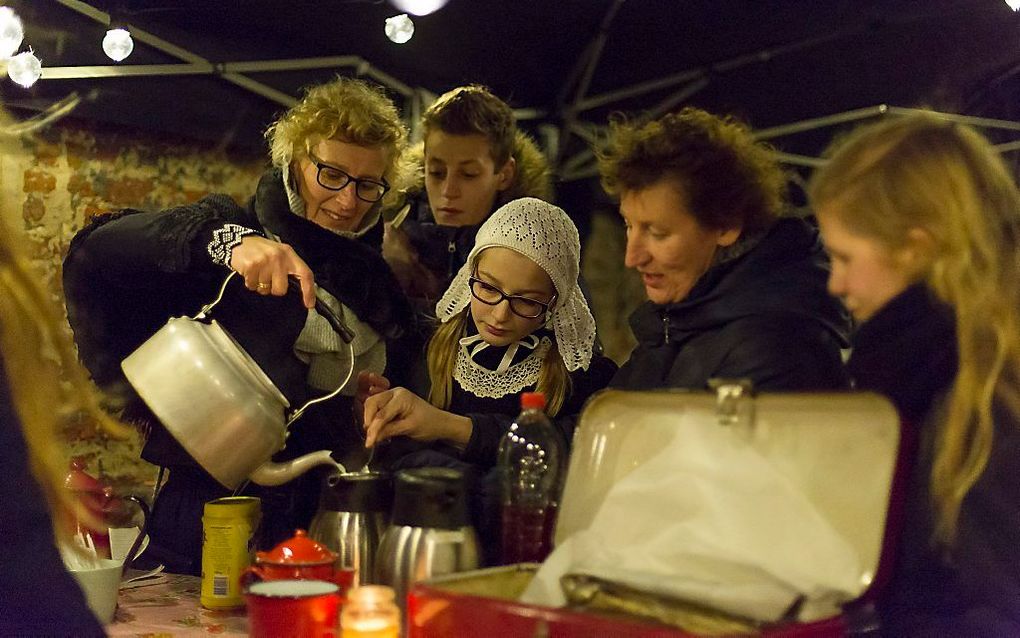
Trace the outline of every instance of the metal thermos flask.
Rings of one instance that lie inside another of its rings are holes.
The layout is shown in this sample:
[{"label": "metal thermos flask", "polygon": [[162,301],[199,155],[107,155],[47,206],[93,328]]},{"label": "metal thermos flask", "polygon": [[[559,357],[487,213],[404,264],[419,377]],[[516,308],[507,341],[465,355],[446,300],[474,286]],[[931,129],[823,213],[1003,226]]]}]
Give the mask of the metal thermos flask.
[{"label": "metal thermos flask", "polygon": [[469,520],[463,472],[445,468],[415,468],[396,473],[393,511],[390,524],[382,538],[376,561],[376,578],[378,583],[391,586],[396,591],[398,604],[404,605],[408,591],[415,582],[435,576],[478,568],[478,541]]},{"label": "metal thermos flask", "polygon": [[325,483],[321,491],[319,508],[310,525],[309,536],[324,545],[337,554],[335,566],[338,570],[353,571],[353,585],[363,585],[373,582],[375,559],[380,540],[385,528],[392,502],[393,478],[388,472],[374,472],[331,474],[325,478]]}]

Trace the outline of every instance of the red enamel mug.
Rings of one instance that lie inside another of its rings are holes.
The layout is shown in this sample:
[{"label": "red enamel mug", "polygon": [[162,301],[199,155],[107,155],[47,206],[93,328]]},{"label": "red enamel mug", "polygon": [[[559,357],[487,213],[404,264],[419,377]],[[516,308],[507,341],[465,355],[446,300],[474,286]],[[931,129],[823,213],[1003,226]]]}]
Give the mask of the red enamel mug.
[{"label": "red enamel mug", "polygon": [[315,580],[268,580],[251,584],[245,592],[250,637],[276,638],[283,636],[298,638],[335,638],[338,634],[338,615],[341,602],[339,587],[334,583]]}]

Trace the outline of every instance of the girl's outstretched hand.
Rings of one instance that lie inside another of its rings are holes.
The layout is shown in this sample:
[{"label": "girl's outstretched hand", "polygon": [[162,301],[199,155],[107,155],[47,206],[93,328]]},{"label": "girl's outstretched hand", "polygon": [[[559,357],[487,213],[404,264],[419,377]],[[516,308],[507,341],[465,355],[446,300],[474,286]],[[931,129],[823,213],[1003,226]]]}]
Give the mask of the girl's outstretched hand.
[{"label": "girl's outstretched hand", "polygon": [[469,418],[453,414],[440,409],[403,387],[383,391],[367,398],[365,402],[364,419],[366,434],[366,447],[370,447],[389,438],[402,435],[421,441],[446,440],[461,448],[465,447],[471,435],[471,422]]}]

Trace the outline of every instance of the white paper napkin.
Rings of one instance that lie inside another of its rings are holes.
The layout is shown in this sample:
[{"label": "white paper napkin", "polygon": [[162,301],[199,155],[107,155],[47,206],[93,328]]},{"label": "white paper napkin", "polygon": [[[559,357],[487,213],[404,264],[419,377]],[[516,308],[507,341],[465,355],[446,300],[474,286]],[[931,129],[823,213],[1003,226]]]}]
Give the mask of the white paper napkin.
[{"label": "white paper napkin", "polygon": [[566,604],[558,580],[566,573],[584,573],[652,592],[698,602],[726,612],[767,622],[778,620],[801,594],[808,599],[807,614],[816,618],[838,611],[838,604],[856,597],[860,587],[860,557],[847,540],[821,515],[796,486],[732,428],[681,425],[670,445],[612,486],[589,528],[566,539],[549,557],[521,598],[523,602],[555,606]]}]

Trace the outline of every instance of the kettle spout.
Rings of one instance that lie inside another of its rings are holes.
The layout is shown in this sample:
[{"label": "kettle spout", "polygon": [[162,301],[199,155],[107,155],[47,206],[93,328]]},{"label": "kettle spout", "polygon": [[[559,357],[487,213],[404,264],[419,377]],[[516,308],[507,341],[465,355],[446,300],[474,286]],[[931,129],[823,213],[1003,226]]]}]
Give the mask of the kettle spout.
[{"label": "kettle spout", "polygon": [[342,473],[346,472],[345,468],[332,458],[329,450],[321,450],[310,453],[289,461],[280,463],[270,462],[264,463],[249,475],[249,479],[256,484],[266,486],[276,486],[286,483],[303,474],[314,466],[327,465]]}]

